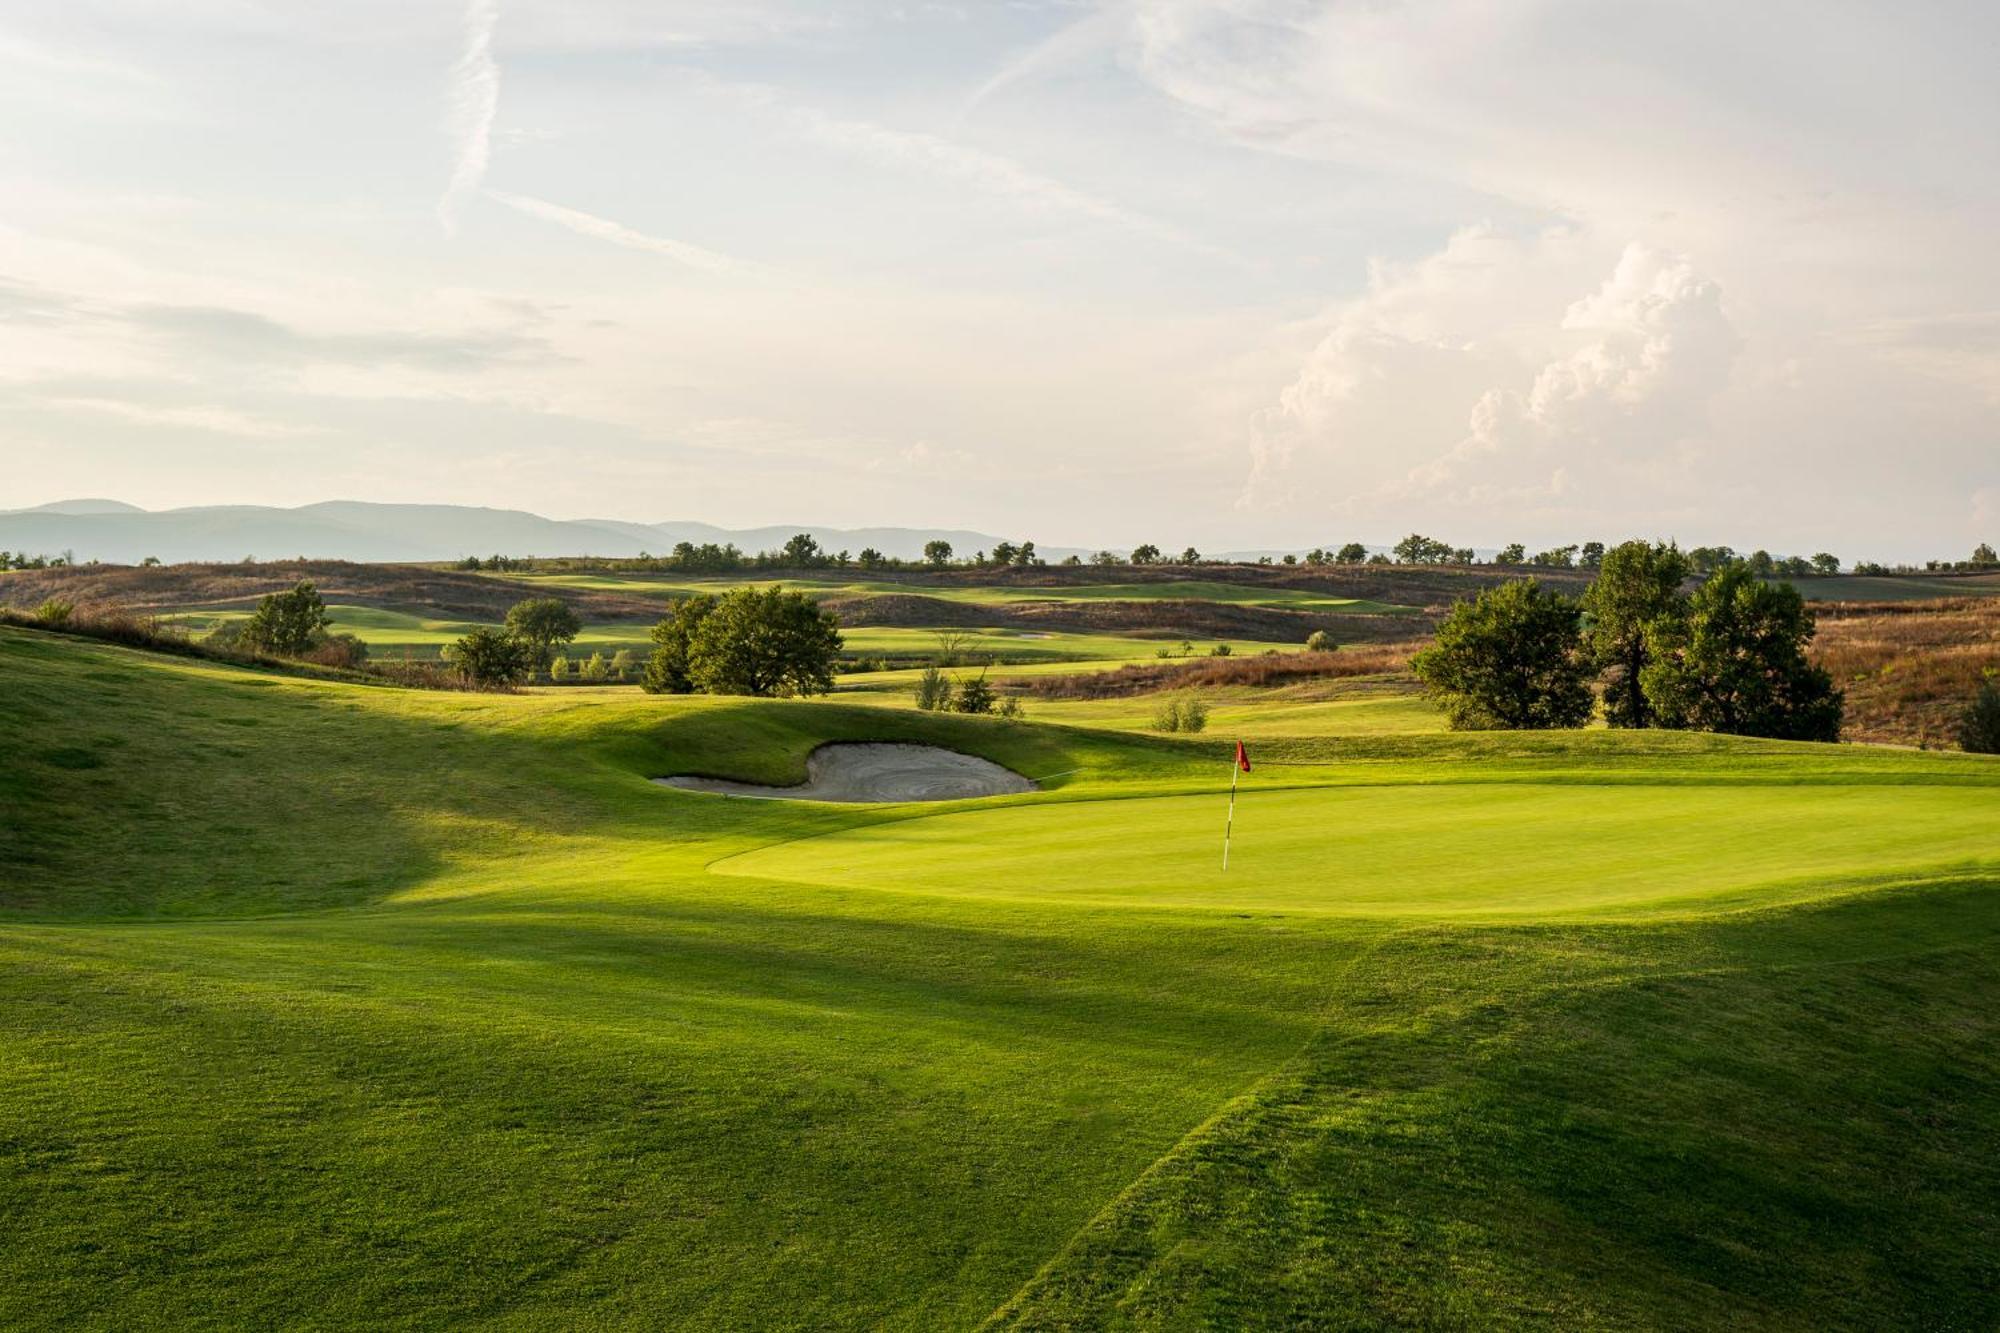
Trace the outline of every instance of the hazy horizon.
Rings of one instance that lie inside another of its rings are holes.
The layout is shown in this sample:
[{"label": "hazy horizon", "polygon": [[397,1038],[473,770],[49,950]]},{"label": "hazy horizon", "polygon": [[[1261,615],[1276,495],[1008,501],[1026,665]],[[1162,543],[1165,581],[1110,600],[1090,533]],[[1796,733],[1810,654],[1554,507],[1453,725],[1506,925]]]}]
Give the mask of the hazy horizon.
[{"label": "hazy horizon", "polygon": [[1948,5],[1613,8],[1570,0],[1362,5],[1156,0],[992,6],[569,3],[529,0],[303,7],[196,0],[165,13],[127,0],[0,6],[0,99],[15,129],[0,157],[0,510],[97,495],[149,508],[358,500],[513,508],[560,519],[978,529],[1073,545],[1191,542],[1205,549],[1288,549],[1421,532],[1479,548],[1644,536],[1891,561],[1952,557],[2000,537],[1999,93],[1986,66],[2000,15]]}]

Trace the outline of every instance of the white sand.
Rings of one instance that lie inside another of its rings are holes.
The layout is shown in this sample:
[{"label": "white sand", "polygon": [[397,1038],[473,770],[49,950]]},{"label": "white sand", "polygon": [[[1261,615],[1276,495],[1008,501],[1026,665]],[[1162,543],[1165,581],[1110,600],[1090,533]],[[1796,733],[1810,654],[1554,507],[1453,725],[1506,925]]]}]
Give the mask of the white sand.
[{"label": "white sand", "polygon": [[808,780],[800,786],[774,787],[692,776],[660,777],[657,782],[680,789],[751,798],[847,802],[907,802],[938,801],[1035,791],[1036,783],[991,761],[931,746],[887,743],[835,743],[819,746],[808,759]]}]

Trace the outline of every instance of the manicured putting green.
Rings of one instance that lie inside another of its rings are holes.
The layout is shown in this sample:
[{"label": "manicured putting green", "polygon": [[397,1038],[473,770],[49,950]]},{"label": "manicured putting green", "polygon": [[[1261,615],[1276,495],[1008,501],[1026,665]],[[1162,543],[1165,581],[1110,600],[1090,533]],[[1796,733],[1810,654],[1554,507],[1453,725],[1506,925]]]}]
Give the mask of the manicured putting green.
[{"label": "manicured putting green", "polygon": [[1970,787],[1856,787],[1616,786],[1458,783],[1449,785],[1243,791],[1239,799],[1231,868],[1219,867],[1225,796],[1171,797],[1030,805],[940,814],[781,843],[719,861],[718,872],[820,884],[1013,899],[1394,917],[1662,913],[1810,899],[1893,873],[1907,880],[2000,869],[2000,837],[1989,791]]}]

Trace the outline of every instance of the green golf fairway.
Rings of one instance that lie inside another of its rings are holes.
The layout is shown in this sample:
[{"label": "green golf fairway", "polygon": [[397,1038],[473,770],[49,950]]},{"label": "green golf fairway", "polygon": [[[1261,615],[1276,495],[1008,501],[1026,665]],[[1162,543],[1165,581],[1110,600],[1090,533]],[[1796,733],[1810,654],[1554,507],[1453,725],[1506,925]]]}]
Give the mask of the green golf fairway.
[{"label": "green golf fairway", "polygon": [[1989,791],[1949,787],[1737,788],[1456,785],[1452,786],[1245,791],[1238,798],[1230,869],[1220,868],[1225,795],[1089,802],[944,814],[811,837],[725,859],[711,868],[725,873],[982,897],[1052,898],[1090,903],[1394,916],[1566,914],[1701,909],[1813,897],[1889,871],[1906,878],[2000,872],[2000,839]]},{"label": "green golf fairway", "polygon": [[[2000,1163],[2000,763],[1973,757],[1667,734],[1280,734],[1254,743],[1227,876],[1217,866],[1230,742],[922,713],[906,705],[666,697],[581,689],[473,696],[314,681],[0,627],[0,1325],[9,1328],[704,1329],[1991,1328],[2000,1320]],[[732,800],[656,786],[673,772],[792,783],[818,744],[915,741],[978,755],[1044,781],[1041,793],[937,807]]]}]

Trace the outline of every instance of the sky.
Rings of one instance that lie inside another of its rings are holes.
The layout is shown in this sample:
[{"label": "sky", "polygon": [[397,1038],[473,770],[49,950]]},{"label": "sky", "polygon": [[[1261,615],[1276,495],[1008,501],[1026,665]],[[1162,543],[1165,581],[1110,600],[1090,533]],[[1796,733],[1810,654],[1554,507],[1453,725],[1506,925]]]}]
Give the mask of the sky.
[{"label": "sky", "polygon": [[1214,1],[910,3],[632,0],[174,0],[0,0],[0,509],[95,495],[151,507],[357,499],[499,505],[560,517],[972,527],[1057,544],[1287,548],[1424,533],[1470,547],[1649,537],[1889,560],[1962,555],[2000,529],[2000,7],[1967,0],[1674,0]]}]

